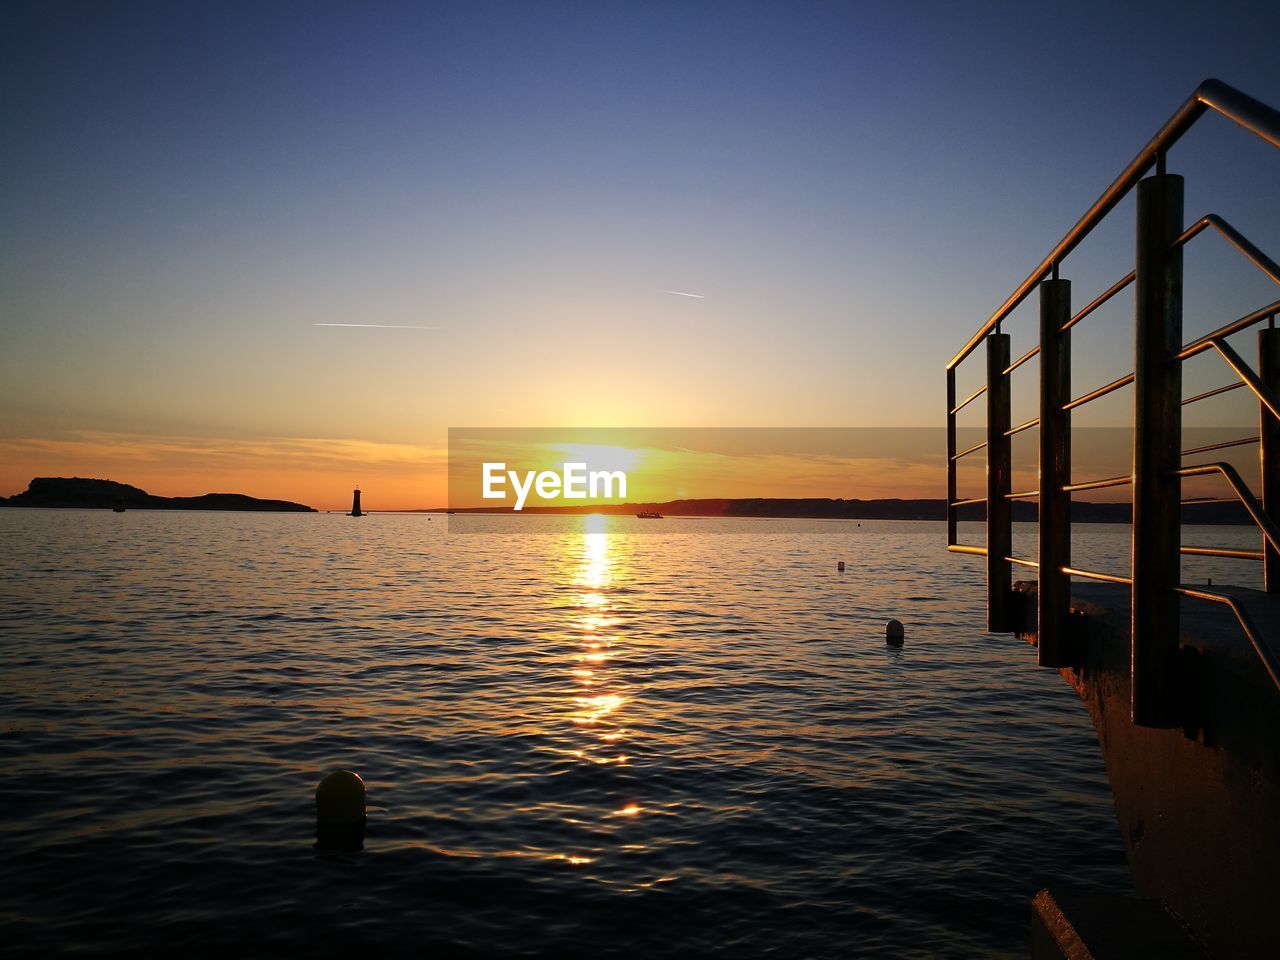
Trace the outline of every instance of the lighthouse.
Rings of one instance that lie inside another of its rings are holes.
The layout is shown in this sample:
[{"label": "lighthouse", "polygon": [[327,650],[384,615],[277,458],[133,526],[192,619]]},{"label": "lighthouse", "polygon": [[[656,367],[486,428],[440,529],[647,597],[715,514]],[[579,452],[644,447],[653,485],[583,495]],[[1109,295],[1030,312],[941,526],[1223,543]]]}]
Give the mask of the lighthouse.
[{"label": "lighthouse", "polygon": [[352,509],[349,515],[353,517],[361,517],[365,515],[362,511],[360,502],[361,492],[359,488],[353,489],[353,500]]}]

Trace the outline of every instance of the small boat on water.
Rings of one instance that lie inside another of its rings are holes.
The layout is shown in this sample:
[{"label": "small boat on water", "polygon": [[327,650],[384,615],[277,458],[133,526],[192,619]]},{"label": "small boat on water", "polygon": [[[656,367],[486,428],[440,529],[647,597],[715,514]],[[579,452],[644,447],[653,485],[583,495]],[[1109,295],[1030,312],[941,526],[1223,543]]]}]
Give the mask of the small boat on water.
[{"label": "small boat on water", "polygon": [[652,512],[638,512],[635,517],[642,519],[663,519],[663,517],[660,513]]},{"label": "small boat on water", "polygon": [[121,513],[126,511],[125,501],[123,496],[118,496],[113,507],[113,512]]}]

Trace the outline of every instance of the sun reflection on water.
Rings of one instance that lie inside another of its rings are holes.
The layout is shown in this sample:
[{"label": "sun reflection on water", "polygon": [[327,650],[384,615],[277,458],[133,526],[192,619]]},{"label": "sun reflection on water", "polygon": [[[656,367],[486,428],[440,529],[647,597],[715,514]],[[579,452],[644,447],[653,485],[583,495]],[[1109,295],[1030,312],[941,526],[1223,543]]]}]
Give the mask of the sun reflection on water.
[{"label": "sun reflection on water", "polygon": [[569,720],[578,731],[589,736],[592,743],[579,753],[581,758],[595,764],[626,764],[629,758],[618,750],[627,731],[619,725],[620,715],[628,700],[617,688],[618,677],[606,669],[618,653],[611,630],[618,624],[612,592],[617,587],[618,569],[614,562],[608,516],[590,515],[583,518],[581,540],[569,543],[565,556],[574,566],[571,584],[581,590],[572,627],[578,649],[571,655],[574,662],[571,674],[577,686],[571,701]]},{"label": "sun reflection on water", "polygon": [[585,724],[590,724],[602,719],[613,713],[626,702],[622,697],[611,694],[597,696],[575,698],[575,703],[579,706],[580,710],[574,718],[574,723]]},{"label": "sun reflection on water", "polygon": [[607,531],[607,518],[598,514],[593,514],[584,518],[584,528],[583,547],[584,564],[579,580],[581,584],[593,590],[598,590],[607,585],[610,579],[609,538]]},{"label": "sun reflection on water", "polygon": [[[559,548],[563,585],[572,599],[562,631],[568,647],[564,652],[568,682],[557,720],[561,730],[560,743],[553,749],[563,762],[587,765],[600,772],[599,787],[611,794],[615,769],[620,772],[633,764],[634,750],[628,748],[629,731],[623,721],[630,702],[623,665],[625,651],[619,648],[617,631],[623,618],[618,602],[627,564],[618,562],[619,541],[610,534],[610,517],[595,515],[582,518],[581,534],[566,537]],[[644,811],[625,793],[611,796],[599,808],[577,808],[570,817],[560,812],[562,822],[583,825],[633,820]],[[584,866],[598,860],[608,849],[592,845],[561,857],[572,866]]]}]

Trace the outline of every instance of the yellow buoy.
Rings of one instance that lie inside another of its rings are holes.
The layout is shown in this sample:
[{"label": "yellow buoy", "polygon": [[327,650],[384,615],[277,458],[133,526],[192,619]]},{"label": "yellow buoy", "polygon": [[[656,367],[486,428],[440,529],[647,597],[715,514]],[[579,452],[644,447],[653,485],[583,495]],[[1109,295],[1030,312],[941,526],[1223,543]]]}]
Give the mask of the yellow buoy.
[{"label": "yellow buoy", "polygon": [[315,797],[317,824],[324,826],[347,826],[362,825],[365,821],[365,786],[363,780],[354,772],[347,770],[339,770],[326,775],[316,789]]}]

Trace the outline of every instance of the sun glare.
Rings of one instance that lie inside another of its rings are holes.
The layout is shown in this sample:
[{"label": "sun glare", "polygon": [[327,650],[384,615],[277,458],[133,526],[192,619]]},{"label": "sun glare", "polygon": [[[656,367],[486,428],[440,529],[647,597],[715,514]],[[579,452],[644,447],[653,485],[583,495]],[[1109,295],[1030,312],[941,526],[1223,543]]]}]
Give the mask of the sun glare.
[{"label": "sun glare", "polygon": [[619,446],[588,444],[562,444],[552,448],[567,462],[580,462],[588,464],[591,471],[621,471],[625,473],[631,473],[645,456],[641,450]]}]

